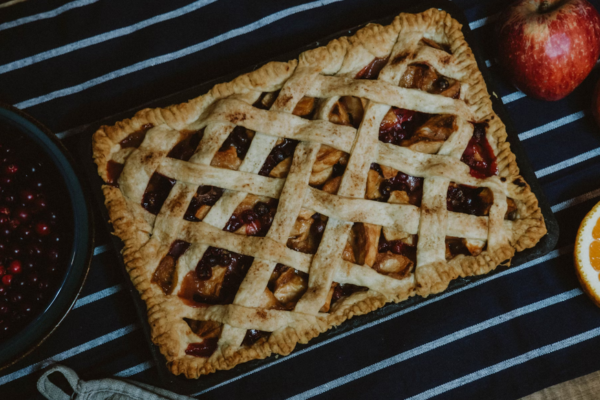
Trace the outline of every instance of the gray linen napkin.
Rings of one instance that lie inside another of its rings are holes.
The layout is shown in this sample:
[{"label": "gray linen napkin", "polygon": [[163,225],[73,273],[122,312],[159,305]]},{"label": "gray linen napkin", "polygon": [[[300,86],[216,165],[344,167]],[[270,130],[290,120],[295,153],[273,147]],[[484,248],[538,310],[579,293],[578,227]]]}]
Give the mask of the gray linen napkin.
[{"label": "gray linen napkin", "polygon": [[[72,369],[62,366],[55,366],[44,373],[37,382],[37,387],[41,394],[50,400],[194,400],[190,397],[179,395],[169,391],[134,381],[109,378],[100,380],[84,381],[80,379],[76,373]],[[61,373],[69,383],[74,392],[71,397],[49,380],[49,376],[55,372]]]}]

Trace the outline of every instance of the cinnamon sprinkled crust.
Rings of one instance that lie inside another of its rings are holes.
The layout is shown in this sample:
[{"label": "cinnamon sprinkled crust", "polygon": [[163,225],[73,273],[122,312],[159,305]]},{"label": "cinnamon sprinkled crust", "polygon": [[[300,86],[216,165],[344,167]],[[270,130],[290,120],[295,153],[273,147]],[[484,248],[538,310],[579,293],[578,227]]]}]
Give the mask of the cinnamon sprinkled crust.
[{"label": "cinnamon sprinkled crust", "polygon": [[[147,306],[152,338],[166,358],[171,372],[192,378],[276,353],[288,355],[298,343],[303,343],[350,318],[411,297],[442,292],[454,278],[487,273],[511,259],[515,252],[534,246],[547,231],[537,200],[519,173],[503,124],[493,110],[486,86],[458,22],[442,11],[434,9],[418,14],[400,14],[389,26],[368,25],[351,37],[342,37],[286,63],[271,62],[230,82],[216,85],[206,95],[163,109],[144,109],[129,119],[99,129],[93,136],[93,155],[100,176],[108,185],[102,186],[115,234],[124,241],[123,257],[131,278]],[[451,190],[465,196],[476,186],[478,212],[465,212],[459,198],[448,197]],[[475,167],[463,155],[470,148],[476,148]],[[381,139],[388,120],[392,127],[385,143]],[[417,130],[408,138],[397,133],[407,133],[411,122]],[[495,164],[480,158],[487,151]]]}]

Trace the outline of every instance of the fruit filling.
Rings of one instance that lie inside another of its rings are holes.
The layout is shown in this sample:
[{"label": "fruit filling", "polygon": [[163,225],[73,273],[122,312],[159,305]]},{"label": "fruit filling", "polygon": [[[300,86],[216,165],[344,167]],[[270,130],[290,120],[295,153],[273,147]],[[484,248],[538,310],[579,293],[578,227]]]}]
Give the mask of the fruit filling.
[{"label": "fruit filling", "polygon": [[386,202],[398,204],[411,204],[416,206],[420,206],[423,192],[423,178],[415,177],[408,175],[394,169],[374,163],[371,165],[367,181],[367,185],[366,198]]},{"label": "fruit filling", "polygon": [[376,58],[366,66],[360,71],[359,71],[355,77],[355,79],[377,79],[381,71],[386,64],[389,58]]},{"label": "fruit filling", "polygon": [[460,98],[460,92],[461,86],[459,81],[440,75],[431,67],[425,64],[412,64],[407,67],[406,71],[400,81],[399,87],[400,86],[405,88],[421,90],[426,92],[456,99]]},{"label": "fruit filling", "polygon": [[204,131],[202,130],[188,135],[181,141],[168,153],[167,157],[168,157],[185,161],[189,160],[196,150],[203,136]]},{"label": "fruit filling", "polygon": [[159,285],[165,294],[170,294],[173,288],[176,267],[179,257],[184,254],[191,244],[181,240],[177,240],[173,242],[167,255],[162,259],[154,273],[151,282]]},{"label": "fruit filling", "polygon": [[224,189],[213,186],[203,186],[201,185],[192,199],[184,216],[184,219],[194,222],[202,220],[206,215],[210,209],[220,198],[224,192]]},{"label": "fruit filling", "polygon": [[0,131],[0,343],[14,334],[44,310],[56,291],[68,266],[72,242],[73,225],[71,218],[70,202],[60,175],[51,162],[33,143],[16,130],[3,127]]},{"label": "fruit filling", "polygon": [[158,215],[159,211],[166,200],[172,188],[175,184],[176,180],[167,177],[157,172],[155,172],[152,176],[146,189],[142,201],[142,207],[151,214]]},{"label": "fruit filling", "polygon": [[198,306],[204,304],[231,304],[238,290],[240,285],[253,261],[253,257],[248,256],[213,247],[209,247],[206,251],[194,270],[187,273],[183,279],[181,287],[178,293],[178,296],[188,301],[189,304]]},{"label": "fruit filling", "polygon": [[274,199],[261,198],[253,195],[248,195],[244,201],[238,206],[226,225],[224,229],[229,232],[234,232],[250,236],[259,236],[264,237],[270,228],[274,218],[277,208],[278,201]]},{"label": "fruit filling", "polygon": [[340,125],[352,126],[358,129],[363,118],[364,114],[364,108],[366,101],[360,98],[351,96],[343,96],[333,105],[329,112],[328,118],[330,122]]},{"label": "fruit filling", "polygon": [[118,180],[124,168],[124,164],[118,163],[114,161],[110,160],[107,164],[107,184],[119,188]]},{"label": "fruit filling", "polygon": [[600,272],[600,219],[598,219],[592,231],[592,237],[594,240],[590,243],[589,247],[589,251],[590,263],[593,269]]},{"label": "fruit filling", "polygon": [[129,135],[125,138],[119,142],[121,148],[136,148],[140,146],[144,139],[148,130],[154,126],[152,123],[143,125],[141,129]]},{"label": "fruit filling", "polygon": [[445,241],[446,249],[446,260],[448,261],[459,255],[472,256],[478,256],[485,249],[486,245],[486,241],[482,240],[452,237],[446,237]]},{"label": "fruit filling", "polygon": [[249,347],[250,347],[259,341],[260,339],[265,338],[265,339],[269,337],[271,332],[267,332],[258,330],[250,329],[249,331],[248,329],[242,343],[242,346]]},{"label": "fruit filling", "polygon": [[493,150],[486,137],[487,122],[482,123],[475,123],[473,135],[468,144],[462,156],[461,161],[467,164],[470,168],[470,173],[474,178],[483,179],[498,174],[496,159]]},{"label": "fruit filling", "polygon": [[298,144],[298,140],[288,139],[280,139],[280,140],[270,153],[265,162],[261,168],[259,175],[265,176],[269,176],[273,169],[285,160],[290,159],[289,163],[291,166],[291,158]]},{"label": "fruit filling", "polygon": [[294,226],[287,241],[287,247],[300,252],[310,254],[315,254],[320,243],[326,225],[327,217],[321,215],[309,210],[303,209],[299,214]]},{"label": "fruit filling", "polygon": [[487,216],[494,200],[492,191],[487,188],[482,188],[474,187],[452,183],[449,184],[447,195],[447,209],[451,211],[469,214],[479,216]]},{"label": "fruit filling", "polygon": [[379,140],[383,142],[410,148],[415,151],[431,154],[437,153],[442,145],[456,129],[455,122],[455,117],[452,115],[431,115],[400,108],[392,107],[385,116],[380,125]]}]

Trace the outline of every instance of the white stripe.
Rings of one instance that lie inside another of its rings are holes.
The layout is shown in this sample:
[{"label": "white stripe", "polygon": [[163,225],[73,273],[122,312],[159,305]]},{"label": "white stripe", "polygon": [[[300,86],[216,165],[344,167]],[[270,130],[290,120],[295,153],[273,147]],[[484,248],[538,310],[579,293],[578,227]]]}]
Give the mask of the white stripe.
[{"label": "white stripe", "polygon": [[411,397],[406,400],[425,400],[456,388],[510,368],[514,366],[522,364],[536,358],[555,352],[596,337],[600,336],[600,327],[542,347],[528,352],[521,355],[480,370],[455,380],[431,389],[418,395]]},{"label": "white stripe", "polygon": [[60,90],[15,104],[14,106],[21,109],[27,108],[62,97],[77,93],[103,83],[138,71],[146,68],[169,62],[205,49],[225,41],[261,28],[291,15],[304,11],[310,10],[344,0],[323,0],[309,3],[290,8],[270,15],[243,27],[235,29],[213,38],[181,50],[146,60],[104,75],[81,84]]},{"label": "white stripe", "polygon": [[91,303],[109,296],[114,294],[122,290],[124,288],[120,283],[116,285],[108,288],[92,294],[78,299],[73,308],[76,309],[80,307]]},{"label": "white stripe", "polygon": [[148,362],[141,363],[135,366],[117,373],[113,376],[120,377],[128,377],[139,373],[149,369],[153,367],[155,362],[151,361],[146,361]]},{"label": "white stripe", "polygon": [[567,208],[574,206],[589,200],[600,196],[600,188],[576,197],[565,201],[555,205],[551,208],[554,213],[556,213]]},{"label": "white stripe", "polygon": [[43,19],[47,19],[52,18],[72,9],[84,6],[95,3],[100,0],[78,0],[66,4],[60,7],[53,10],[41,13],[26,17],[21,18],[17,20],[0,24],[0,31],[8,29],[28,23]]},{"label": "white stripe", "polygon": [[584,111],[581,111],[571,114],[557,120],[553,121],[541,126],[522,133],[518,135],[520,140],[525,140],[530,138],[560,127],[583,118],[585,115]]},{"label": "white stripe", "polygon": [[94,253],[93,255],[95,256],[99,254],[103,253],[109,250],[110,248],[108,244],[104,245],[98,246],[95,248],[94,249]]},{"label": "white stripe", "polygon": [[0,386],[25,376],[29,375],[42,369],[51,364],[59,362],[106,343],[119,338],[136,330],[139,326],[132,324],[90,341],[66,351],[53,356],[7,375],[0,377]]},{"label": "white stripe", "polygon": [[130,34],[158,23],[170,20],[184,15],[197,10],[218,0],[199,0],[181,8],[159,15],[153,17],[130,26],[104,33],[72,43],[19,60],[0,66],[0,74],[6,73],[21,68],[62,55],[97,44],[116,38]]},{"label": "white stripe", "polygon": [[469,27],[472,31],[473,30],[477,29],[494,21],[495,21],[498,16],[498,14],[494,14],[494,15],[477,20],[470,23],[469,22]]},{"label": "white stripe", "polygon": [[192,396],[198,396],[205,393],[275,365],[288,360],[325,345],[344,338],[358,332],[365,330],[382,323],[396,318],[428,305],[464,291],[478,286],[506,275],[514,273],[568,253],[572,253],[573,244],[553,251],[542,257],[532,260],[517,267],[511,268],[501,272],[476,281],[453,291],[445,292],[432,298],[425,300],[420,303],[380,319],[356,328],[342,334],[313,345],[303,350],[292,353],[286,357],[282,357],[277,360],[214,386],[197,393]]},{"label": "white stripe", "polygon": [[600,155],[600,147],[597,148],[567,160],[539,170],[535,173],[538,178],[545,176],[580,163]]},{"label": "white stripe", "polygon": [[504,104],[508,104],[509,103],[520,99],[527,96],[523,93],[524,92],[518,91],[515,92],[508,95],[503,96],[501,99]]},{"label": "white stripe", "polygon": [[454,342],[511,320],[573,298],[584,293],[579,289],[574,289],[514,310],[463,329],[412,349],[401,353],[352,373],[329,382],[290,398],[294,400],[307,399],[318,395],[386,368]]}]

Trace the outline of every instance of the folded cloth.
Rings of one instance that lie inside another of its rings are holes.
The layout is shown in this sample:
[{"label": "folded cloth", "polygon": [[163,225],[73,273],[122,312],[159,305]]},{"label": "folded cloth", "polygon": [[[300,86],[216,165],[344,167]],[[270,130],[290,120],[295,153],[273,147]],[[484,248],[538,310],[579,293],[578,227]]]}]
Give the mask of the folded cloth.
[{"label": "folded cloth", "polygon": [[[79,378],[75,371],[69,368],[62,366],[55,366],[44,373],[37,382],[37,387],[41,394],[50,400],[194,400],[190,397],[176,394],[172,392],[145,384],[133,381],[110,378],[98,380],[84,381]],[[49,376],[55,372],[60,373],[64,376],[70,385],[74,392],[71,396],[50,381]]]}]

